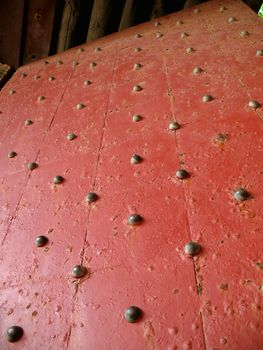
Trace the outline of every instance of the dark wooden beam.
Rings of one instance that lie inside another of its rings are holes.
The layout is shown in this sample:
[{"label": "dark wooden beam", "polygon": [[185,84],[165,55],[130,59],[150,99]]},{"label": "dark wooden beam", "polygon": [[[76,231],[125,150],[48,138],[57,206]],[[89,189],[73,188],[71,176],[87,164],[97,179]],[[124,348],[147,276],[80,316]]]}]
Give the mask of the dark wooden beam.
[{"label": "dark wooden beam", "polygon": [[14,71],[9,65],[0,63],[0,91],[1,89],[7,81],[12,75]]},{"label": "dark wooden beam", "polygon": [[121,17],[123,9],[125,4],[125,0],[95,0],[94,3],[90,23],[87,37],[87,41],[90,41],[112,33],[118,30]]},{"label": "dark wooden beam", "polygon": [[130,27],[130,26],[134,25],[135,20],[136,10],[138,6],[140,0],[126,0],[122,15],[119,27],[119,30]]}]

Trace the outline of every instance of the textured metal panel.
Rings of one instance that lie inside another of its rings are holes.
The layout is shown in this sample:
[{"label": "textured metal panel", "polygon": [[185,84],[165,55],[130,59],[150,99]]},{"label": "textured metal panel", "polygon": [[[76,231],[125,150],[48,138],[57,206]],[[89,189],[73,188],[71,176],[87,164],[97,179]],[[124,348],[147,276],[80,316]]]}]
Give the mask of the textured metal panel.
[{"label": "textured metal panel", "polygon": [[[262,208],[262,107],[252,110],[247,106],[251,99],[263,103],[262,86],[258,83],[262,78],[262,56],[256,56],[256,51],[261,49],[261,21],[240,1],[212,1],[198,7],[199,11],[187,10],[161,19],[157,26],[153,22],[129,29],[85,46],[83,50],[77,48],[21,68],[3,89],[1,96],[1,243],[0,255],[2,266],[0,280],[1,330],[0,349],[185,349],[217,349],[256,350],[262,348],[262,267],[261,252]],[[5,337],[7,327],[18,324],[25,331],[23,336],[16,344],[9,344]],[[128,323],[123,316],[126,309],[134,304],[143,311],[142,318],[135,324]],[[187,256],[183,248],[191,239],[202,246],[201,252],[193,258]],[[239,202],[234,199],[233,192],[238,187],[245,187],[252,194],[248,200]],[[87,274],[79,280],[70,274],[73,266],[79,264],[87,267]],[[143,221],[139,226],[128,225],[128,216],[136,213],[142,215]],[[46,235],[49,241],[46,247],[36,247],[34,241],[38,235]],[[183,181],[174,175],[180,167],[186,169],[191,176]],[[99,195],[96,202],[89,204],[85,198],[90,191]],[[176,120],[182,127],[175,131],[169,130],[169,124]],[[140,164],[131,164],[132,154],[142,156]],[[26,168],[29,161],[35,161],[39,166],[31,171]],[[54,184],[53,179],[57,174],[64,178],[63,184]],[[212,101],[203,102],[203,95],[212,95]],[[13,159],[6,156],[11,150],[18,154]],[[78,137],[70,141],[66,138],[70,132]],[[32,119],[33,125],[23,125],[26,119]],[[134,114],[143,117],[137,122],[133,121]],[[248,36],[239,35],[244,30],[250,32]],[[238,20],[228,23],[231,16]]]}]

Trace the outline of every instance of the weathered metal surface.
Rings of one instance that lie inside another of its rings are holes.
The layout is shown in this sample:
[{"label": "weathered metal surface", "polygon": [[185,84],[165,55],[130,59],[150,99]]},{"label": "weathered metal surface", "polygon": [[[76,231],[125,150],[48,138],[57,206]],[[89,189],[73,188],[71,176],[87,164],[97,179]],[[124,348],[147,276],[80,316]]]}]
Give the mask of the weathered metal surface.
[{"label": "weathered metal surface", "polygon": [[[262,56],[256,56],[256,51],[262,49],[262,24],[250,10],[239,1],[227,0],[219,4],[216,0],[199,6],[199,11],[188,10],[160,19],[158,26],[151,22],[50,58],[21,68],[3,89],[0,100],[1,112],[1,243],[0,255],[2,268],[0,278],[1,331],[0,349],[15,349],[206,349],[257,350],[263,346],[262,321],[262,204],[262,102]],[[23,328],[24,334],[15,344],[9,343],[5,336],[7,329],[15,325]],[[247,189],[249,196],[245,201],[235,200],[234,191],[239,188]],[[42,247],[35,243],[39,235],[49,238]],[[258,101],[261,106],[254,110],[247,105],[252,100]],[[31,171],[27,169],[27,164],[34,161],[39,166]],[[138,163],[130,162],[133,154],[142,157]],[[7,157],[10,151],[18,153],[14,158]],[[239,32],[247,31],[251,34],[243,38]],[[54,181],[55,176],[61,176],[64,181]],[[208,101],[202,100],[205,95],[213,97]],[[23,125],[28,118],[34,124]],[[179,170],[188,171],[185,178]],[[237,21],[227,22],[232,15]],[[139,214],[140,220],[129,216]]]}]

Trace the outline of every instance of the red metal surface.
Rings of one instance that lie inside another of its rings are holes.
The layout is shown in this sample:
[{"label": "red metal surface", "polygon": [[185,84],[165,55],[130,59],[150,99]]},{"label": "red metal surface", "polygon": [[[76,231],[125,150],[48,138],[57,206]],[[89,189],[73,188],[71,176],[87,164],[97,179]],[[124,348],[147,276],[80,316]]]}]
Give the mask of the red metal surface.
[{"label": "red metal surface", "polygon": [[[17,349],[208,349],[259,350],[263,346],[262,321],[262,205],[262,107],[252,111],[246,106],[251,99],[263,103],[262,82],[262,57],[256,57],[256,51],[262,48],[262,22],[241,1],[212,1],[201,5],[197,14],[191,9],[161,19],[158,28],[151,22],[102,39],[86,46],[84,51],[74,49],[50,58],[48,65],[42,61],[20,68],[2,92],[0,101],[1,145],[1,262],[0,289],[1,321],[0,349]],[[143,309],[143,317],[138,323],[130,324],[123,317],[125,309],[133,304]],[[8,343],[5,336],[7,327],[20,324],[25,334],[16,344]],[[191,259],[184,254],[184,245],[192,239],[202,245],[202,253]],[[243,186],[250,191],[253,198],[243,202],[233,200],[233,189]],[[90,272],[78,281],[71,276],[72,266],[82,263]],[[138,212],[144,219],[142,225],[134,227],[127,226],[127,217]],[[34,239],[41,234],[48,235],[49,243],[45,248],[35,248]],[[176,180],[175,171],[182,167],[191,173],[187,180]],[[99,195],[98,201],[89,205],[84,199],[91,190]],[[168,124],[175,119],[183,126],[175,132],[168,131]],[[129,160],[135,152],[143,158],[143,163],[132,165]],[[55,175],[64,176],[65,182],[55,186],[51,181]],[[31,172],[26,168],[28,161],[37,161],[39,167]],[[208,103],[202,103],[202,96],[211,94],[214,99]],[[65,138],[71,131],[78,137],[71,142]],[[136,123],[132,121],[133,114],[141,114],[142,120]],[[200,75],[193,75],[193,67],[203,68]],[[17,157],[8,159],[7,152],[17,151]],[[248,30],[250,35],[244,38],[239,35],[241,30]],[[144,89],[138,92],[131,91],[137,83]],[[33,125],[24,126],[25,119],[33,119]],[[236,16],[237,22],[228,23],[229,16]],[[141,69],[133,70],[134,63],[141,63]],[[86,107],[77,111],[77,103],[83,103]],[[189,46],[196,50],[190,54],[185,52]],[[225,12],[219,12],[219,5],[226,6]],[[37,97],[43,95],[46,99],[38,103]],[[189,36],[181,39],[181,32],[187,32]],[[84,80],[92,80],[92,85],[84,85]],[[97,63],[96,67],[89,68],[92,61]],[[133,51],[137,47],[143,48],[140,52]],[[98,45],[102,51],[93,52]],[[62,60],[63,64],[57,65],[56,60]],[[156,32],[163,35],[157,39]]]}]

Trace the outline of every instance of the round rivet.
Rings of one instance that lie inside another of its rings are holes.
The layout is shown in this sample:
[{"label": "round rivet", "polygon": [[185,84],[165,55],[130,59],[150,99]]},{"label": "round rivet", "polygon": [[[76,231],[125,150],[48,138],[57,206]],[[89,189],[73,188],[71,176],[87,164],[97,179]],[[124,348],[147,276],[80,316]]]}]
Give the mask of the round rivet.
[{"label": "round rivet", "polygon": [[257,109],[259,106],[260,108],[260,106],[259,102],[255,100],[250,100],[248,104],[249,108],[253,109]]},{"label": "round rivet", "polygon": [[200,12],[201,11],[197,8],[192,11],[196,14]]},{"label": "round rivet", "polygon": [[67,136],[67,140],[71,141],[75,139],[75,138],[78,136],[73,133],[69,133]]},{"label": "round rivet", "polygon": [[53,178],[53,183],[56,184],[61,184],[64,180],[64,178],[62,176],[58,175]]},{"label": "round rivet", "polygon": [[40,79],[41,76],[39,75],[35,75],[34,78],[34,80],[36,80]]},{"label": "round rivet", "polygon": [[138,92],[142,90],[142,87],[139,85],[135,85],[133,88],[133,92]]},{"label": "round rivet", "polygon": [[208,102],[209,102],[213,100],[213,97],[210,95],[204,95],[202,99],[204,103],[205,101],[205,103]]},{"label": "round rivet", "polygon": [[79,65],[79,62],[74,60],[72,63],[73,68],[74,68]]},{"label": "round rivet", "polygon": [[142,35],[137,33],[136,35],[135,33],[135,38],[141,38],[142,36]]},{"label": "round rivet", "polygon": [[96,47],[94,51],[96,53],[100,52],[101,50],[101,48],[100,47]]},{"label": "round rivet", "polygon": [[84,48],[81,47],[78,49],[78,53],[80,53],[84,51]]},{"label": "round rivet", "polygon": [[184,32],[182,33],[181,33],[180,37],[181,35],[181,39],[182,38],[188,37],[190,35],[188,33]]},{"label": "round rivet", "polygon": [[154,25],[156,27],[160,26],[162,24],[159,22],[155,22]]},{"label": "round rivet", "polygon": [[196,75],[198,75],[202,73],[202,69],[199,67],[195,67],[193,70],[193,74]]},{"label": "round rivet", "polygon": [[79,102],[76,106],[76,109],[79,110],[83,109],[85,106],[84,104],[80,103]]},{"label": "round rivet", "polygon": [[174,131],[179,129],[180,128],[180,124],[177,122],[174,121],[170,123],[169,126],[169,130]]},{"label": "round rivet", "polygon": [[95,62],[91,62],[89,66],[91,67],[89,68],[93,68],[97,66],[97,63]]},{"label": "round rivet", "polygon": [[180,169],[176,171],[176,177],[180,179],[185,179],[189,177],[189,173],[184,169]]},{"label": "round rivet", "polygon": [[135,52],[139,52],[143,50],[142,49],[138,47],[134,49]]},{"label": "round rivet", "polygon": [[190,242],[189,242],[185,245],[184,250],[184,251],[187,255],[191,255],[192,256],[196,255],[201,251],[201,247],[198,243],[192,241]]},{"label": "round rivet", "polygon": [[16,93],[17,92],[13,89],[9,91],[9,94],[12,95]]},{"label": "round rivet", "polygon": [[60,60],[59,59],[56,63],[57,66],[64,64],[62,63],[64,62]]},{"label": "round rivet", "polygon": [[86,200],[90,203],[97,201],[98,199],[99,198],[97,194],[93,192],[89,192],[86,197]]},{"label": "round rivet", "polygon": [[133,68],[136,70],[140,69],[142,66],[140,63],[135,63]]},{"label": "round rivet", "polygon": [[229,23],[232,23],[236,21],[236,18],[234,17],[230,17],[228,20]]},{"label": "round rivet", "polygon": [[38,236],[35,241],[35,245],[38,247],[42,247],[46,245],[48,242],[48,238],[46,236],[40,235],[42,236]]},{"label": "round rivet", "polygon": [[45,65],[49,64],[49,61],[45,60],[44,63]]},{"label": "round rivet", "polygon": [[8,154],[8,158],[13,158],[18,154],[16,152],[12,151],[11,150]]},{"label": "round rivet", "polygon": [[20,326],[12,326],[8,328],[6,333],[6,337],[9,342],[15,342],[19,340],[20,340],[23,335],[24,331],[23,330]]},{"label": "round rivet", "polygon": [[81,265],[77,265],[73,267],[72,272],[72,276],[75,278],[80,278],[86,275],[88,271],[87,268]]},{"label": "round rivet", "polygon": [[135,306],[131,306],[125,310],[124,316],[125,320],[129,322],[130,323],[134,323],[140,320],[142,316],[142,310],[139,308]]},{"label": "round rivet", "polygon": [[23,72],[21,75],[23,78],[27,77],[27,74]]},{"label": "round rivet", "polygon": [[249,199],[250,195],[248,191],[246,189],[242,188],[239,188],[235,190],[233,196],[234,194],[234,198],[238,201],[243,201]]},{"label": "round rivet", "polygon": [[85,86],[91,85],[93,83],[89,80],[85,80],[84,83]]},{"label": "round rivet", "polygon": [[43,96],[38,96],[38,99],[37,97],[38,102],[42,102],[41,101],[45,100],[45,97]]},{"label": "round rivet", "polygon": [[139,214],[133,214],[129,216],[128,220],[128,224],[133,226],[138,225],[142,223],[143,219]]},{"label": "round rivet", "polygon": [[30,164],[29,162],[27,166],[29,170],[33,170],[37,168],[38,167],[37,163],[33,162],[30,162]]},{"label": "round rivet", "polygon": [[240,34],[240,36],[244,37],[249,36],[249,32],[247,31],[241,31]]},{"label": "round rivet", "polygon": [[131,160],[131,164],[136,164],[141,163],[143,159],[142,158],[142,157],[136,154],[134,154],[133,156],[132,154]]},{"label": "round rivet", "polygon": [[225,6],[221,6],[219,9],[220,12],[224,12],[226,9],[226,7]]},{"label": "round rivet", "polygon": [[50,81],[54,81],[55,79],[55,77],[51,76],[47,79]]},{"label": "round rivet", "polygon": [[156,38],[160,38],[164,35],[162,33],[158,32],[156,34]]},{"label": "round rivet", "polygon": [[178,20],[177,22],[176,20],[176,25],[180,25],[184,23],[183,22],[182,20]]},{"label": "round rivet", "polygon": [[25,121],[24,125],[27,126],[34,124],[33,123],[33,121],[29,119],[25,120]]},{"label": "round rivet", "polygon": [[134,115],[132,118],[133,122],[137,122],[141,121],[142,117],[139,115]]},{"label": "round rivet", "polygon": [[263,56],[263,50],[257,50],[256,52],[256,56],[259,56],[257,57],[262,56]]},{"label": "round rivet", "polygon": [[188,47],[190,48],[187,48],[186,52],[189,53],[191,53],[195,51],[192,47]]}]

